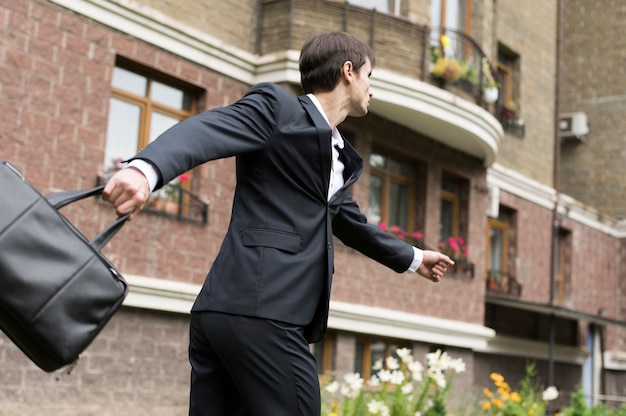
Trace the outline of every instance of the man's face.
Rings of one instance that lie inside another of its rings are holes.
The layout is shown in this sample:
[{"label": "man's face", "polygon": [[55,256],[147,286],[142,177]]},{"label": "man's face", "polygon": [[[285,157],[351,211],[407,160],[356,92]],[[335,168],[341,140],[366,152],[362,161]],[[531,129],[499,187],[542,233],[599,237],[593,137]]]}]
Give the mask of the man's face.
[{"label": "man's face", "polygon": [[369,79],[372,70],[369,58],[367,58],[365,63],[358,71],[354,71],[353,83],[351,85],[351,107],[349,115],[355,117],[360,117],[367,114],[372,94],[369,83]]}]

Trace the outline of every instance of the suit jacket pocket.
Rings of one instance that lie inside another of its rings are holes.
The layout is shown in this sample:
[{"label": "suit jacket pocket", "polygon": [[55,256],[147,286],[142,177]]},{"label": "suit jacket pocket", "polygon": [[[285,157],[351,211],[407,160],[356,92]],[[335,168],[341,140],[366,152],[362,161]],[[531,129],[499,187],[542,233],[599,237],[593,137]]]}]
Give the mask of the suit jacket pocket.
[{"label": "suit jacket pocket", "polygon": [[302,242],[302,239],[300,235],[283,231],[267,229],[248,229],[243,231],[242,237],[243,245],[251,247],[258,246],[274,248],[291,253],[296,253],[300,251]]}]

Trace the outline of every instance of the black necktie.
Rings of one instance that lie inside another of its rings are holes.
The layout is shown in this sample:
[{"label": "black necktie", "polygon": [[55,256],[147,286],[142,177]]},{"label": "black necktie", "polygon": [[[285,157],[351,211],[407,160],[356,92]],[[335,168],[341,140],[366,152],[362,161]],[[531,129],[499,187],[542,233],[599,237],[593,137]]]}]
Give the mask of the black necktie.
[{"label": "black necktie", "polygon": [[344,168],[343,172],[344,182],[346,182],[350,176],[349,170],[349,166],[348,164],[349,160],[344,151],[345,150],[341,148],[337,145],[334,145],[335,149],[338,151],[339,159],[343,164]]}]

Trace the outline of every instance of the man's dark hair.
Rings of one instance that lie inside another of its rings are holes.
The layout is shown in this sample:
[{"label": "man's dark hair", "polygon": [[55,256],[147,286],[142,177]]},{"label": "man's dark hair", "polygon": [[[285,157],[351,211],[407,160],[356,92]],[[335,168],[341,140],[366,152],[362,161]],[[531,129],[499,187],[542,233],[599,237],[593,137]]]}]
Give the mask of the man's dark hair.
[{"label": "man's dark hair", "polygon": [[350,35],[342,32],[320,32],[312,35],[306,40],[301,50],[299,65],[302,86],[305,93],[328,92],[335,88],[340,78],[342,65],[347,61],[352,61],[354,70],[358,73],[368,57],[373,68],[374,64],[374,53],[370,46]]}]

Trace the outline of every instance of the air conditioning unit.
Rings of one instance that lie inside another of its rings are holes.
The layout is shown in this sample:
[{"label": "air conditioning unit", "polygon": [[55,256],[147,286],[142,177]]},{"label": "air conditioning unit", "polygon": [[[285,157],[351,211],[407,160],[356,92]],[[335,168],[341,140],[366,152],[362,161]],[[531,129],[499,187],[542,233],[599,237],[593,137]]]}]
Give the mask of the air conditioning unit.
[{"label": "air conditioning unit", "polygon": [[560,131],[560,137],[563,142],[563,140],[574,139],[580,141],[584,141],[589,132],[589,128],[586,114],[582,112],[575,112],[571,113],[560,114],[560,123],[559,127]]}]

